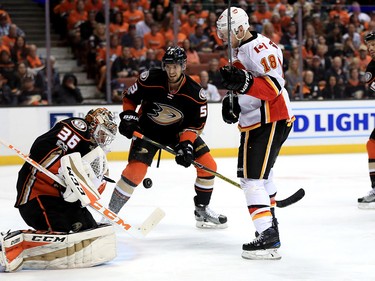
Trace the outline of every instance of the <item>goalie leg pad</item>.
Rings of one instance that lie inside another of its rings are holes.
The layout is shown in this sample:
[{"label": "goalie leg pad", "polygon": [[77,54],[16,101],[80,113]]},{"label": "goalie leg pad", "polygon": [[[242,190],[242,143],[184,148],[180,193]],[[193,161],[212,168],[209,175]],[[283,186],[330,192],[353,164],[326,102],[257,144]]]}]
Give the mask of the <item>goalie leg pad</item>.
[{"label": "goalie leg pad", "polygon": [[2,240],[2,253],[4,267],[6,272],[16,271],[22,269],[60,269],[81,268],[90,267],[105,263],[112,260],[116,257],[116,239],[113,225],[104,224],[97,228],[72,234],[31,231],[17,231],[7,234]]}]

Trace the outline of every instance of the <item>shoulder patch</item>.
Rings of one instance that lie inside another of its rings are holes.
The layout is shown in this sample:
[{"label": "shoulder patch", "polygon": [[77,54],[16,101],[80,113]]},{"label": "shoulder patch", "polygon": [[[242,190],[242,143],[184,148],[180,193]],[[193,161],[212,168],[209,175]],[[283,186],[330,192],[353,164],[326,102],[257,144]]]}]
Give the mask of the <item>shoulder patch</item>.
[{"label": "shoulder patch", "polygon": [[87,124],[82,120],[78,119],[74,119],[73,121],[72,119],[72,125],[77,129],[81,131],[86,131],[87,129]]},{"label": "shoulder patch", "polygon": [[207,93],[206,92],[202,87],[199,93],[199,95],[200,99],[205,100],[207,100]]},{"label": "shoulder patch", "polygon": [[141,81],[145,81],[148,77],[149,75],[149,71],[148,70],[143,72],[142,72],[139,77]]},{"label": "shoulder patch", "polygon": [[372,73],[370,72],[366,72],[364,78],[366,83],[369,83],[367,82],[371,81],[372,77]]}]

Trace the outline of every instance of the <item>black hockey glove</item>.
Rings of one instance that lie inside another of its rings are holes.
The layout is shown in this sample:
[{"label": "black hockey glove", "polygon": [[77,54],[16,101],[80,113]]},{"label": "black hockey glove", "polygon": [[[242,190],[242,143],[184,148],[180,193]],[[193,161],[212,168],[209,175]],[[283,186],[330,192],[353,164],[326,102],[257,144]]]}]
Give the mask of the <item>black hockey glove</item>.
[{"label": "black hockey glove", "polygon": [[179,143],[175,148],[176,153],[175,160],[177,163],[178,164],[183,166],[187,168],[188,167],[191,165],[194,159],[193,150],[193,144],[191,143],[192,142],[187,140]]},{"label": "black hockey glove", "polygon": [[[238,96],[236,95],[232,95],[233,97],[233,102],[232,106],[230,104],[230,99],[228,94],[223,98],[222,103],[222,117],[225,123],[232,124],[237,122],[239,118],[239,113],[240,115],[241,110],[240,106],[238,102]],[[231,107],[232,107],[232,113],[231,111]]]},{"label": "black hockey glove", "polygon": [[219,69],[222,77],[222,84],[226,89],[235,91],[240,94],[244,94],[249,90],[253,83],[253,77],[251,73],[244,70],[239,69],[233,66],[225,66]]},{"label": "black hockey glove", "polygon": [[142,131],[139,125],[139,118],[136,112],[131,110],[127,110],[119,114],[120,118],[119,132],[124,136],[129,139],[131,139],[134,131],[141,132],[143,132]]}]

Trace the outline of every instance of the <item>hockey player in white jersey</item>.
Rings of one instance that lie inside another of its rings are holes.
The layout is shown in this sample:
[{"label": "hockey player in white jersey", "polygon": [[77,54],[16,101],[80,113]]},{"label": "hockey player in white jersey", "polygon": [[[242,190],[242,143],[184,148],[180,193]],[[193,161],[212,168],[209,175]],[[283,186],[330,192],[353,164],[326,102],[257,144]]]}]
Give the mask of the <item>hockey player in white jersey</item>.
[{"label": "hockey player in white jersey", "polygon": [[256,230],[256,238],[251,242],[243,245],[242,257],[248,259],[280,259],[281,257],[277,251],[280,246],[278,225],[275,215],[275,198],[277,190],[272,177],[272,169],[281,148],[290,133],[294,119],[291,109],[288,95],[283,77],[283,55],[281,49],[268,38],[250,29],[248,14],[241,8],[232,7],[230,11],[231,22],[228,29],[228,10],[225,10],[217,20],[217,34],[225,42],[229,42],[233,50],[233,63],[220,69],[223,80],[223,86],[231,91],[223,100],[222,115],[225,122],[231,124],[238,122],[240,133],[240,145],[238,153],[237,175],[240,179],[241,186],[244,192],[249,212]]}]

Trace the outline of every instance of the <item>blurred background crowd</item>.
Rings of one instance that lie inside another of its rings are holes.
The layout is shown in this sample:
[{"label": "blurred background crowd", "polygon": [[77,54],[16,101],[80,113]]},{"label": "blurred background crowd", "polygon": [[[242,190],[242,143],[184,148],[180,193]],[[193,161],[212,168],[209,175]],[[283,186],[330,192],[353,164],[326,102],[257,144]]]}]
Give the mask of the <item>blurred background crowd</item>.
[{"label": "blurred background crowd", "polygon": [[[161,59],[167,47],[176,44],[184,48],[188,56],[186,73],[190,75],[206,90],[209,101],[218,103],[226,91],[222,88],[219,68],[228,63],[228,51],[216,34],[216,19],[228,7],[225,0],[150,0],[109,0],[109,25],[106,24],[105,0],[50,0],[50,17],[53,30],[70,50],[74,57],[78,66],[82,66],[88,78],[95,81],[96,91],[105,95],[110,84],[111,102],[121,102],[121,92],[131,85],[140,73],[148,69],[161,67]],[[310,1],[306,0],[291,1],[285,0],[231,0],[232,6],[238,6],[247,11],[252,29],[268,37],[282,49],[284,54],[284,70],[287,88],[292,100],[324,100],[371,99],[375,98],[367,89],[364,80],[365,67],[371,60],[363,40],[365,34],[375,30],[375,7],[371,1],[319,0]],[[51,103],[47,101],[47,87],[46,58],[41,58],[38,54],[38,45],[28,43],[30,38],[12,19],[12,15],[3,4],[0,8],[0,105],[41,105]],[[51,83],[52,104],[75,104],[84,102],[77,77],[72,73],[61,75],[55,65],[56,60],[55,56],[50,56],[48,62],[52,67]]]}]

